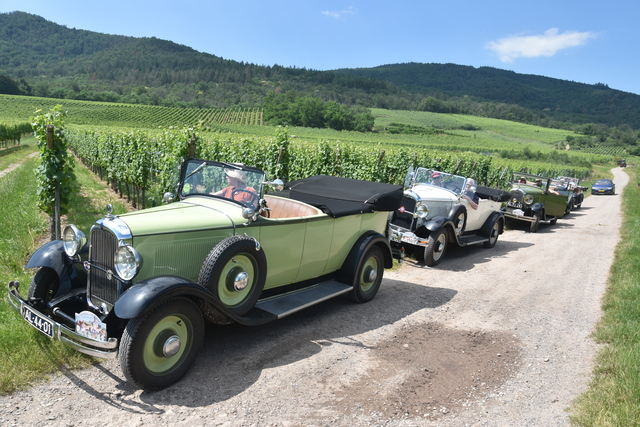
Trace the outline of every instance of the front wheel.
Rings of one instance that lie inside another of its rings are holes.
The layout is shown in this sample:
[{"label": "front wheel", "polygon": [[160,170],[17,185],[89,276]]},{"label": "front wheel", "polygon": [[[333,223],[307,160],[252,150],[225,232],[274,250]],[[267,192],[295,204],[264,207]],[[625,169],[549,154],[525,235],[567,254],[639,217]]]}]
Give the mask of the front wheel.
[{"label": "front wheel", "polygon": [[424,251],[424,261],[427,266],[434,266],[438,265],[444,255],[447,247],[448,242],[447,229],[441,229],[434,233],[429,236],[427,245]]},{"label": "front wheel", "polygon": [[500,232],[500,225],[499,221],[495,221],[493,224],[491,231],[490,230],[489,240],[483,243],[484,248],[491,248],[495,246],[497,242]]},{"label": "front wheel", "polygon": [[540,220],[540,216],[538,214],[534,214],[533,217],[534,221],[530,223],[530,232],[534,233],[538,231],[539,227]]},{"label": "front wheel", "polygon": [[187,298],[176,298],[157,305],[128,323],[123,334],[119,350],[119,361],[123,372],[128,381],[137,387],[146,390],[156,390],[169,386],[183,377],[193,364],[202,345],[204,333],[204,321],[197,304]]},{"label": "front wheel", "polygon": [[28,300],[39,300],[37,301],[43,305],[39,308],[44,308],[49,301],[51,301],[58,291],[60,286],[60,280],[58,275],[55,270],[43,266],[35,275],[30,285],[28,292]]},{"label": "front wheel", "polygon": [[378,291],[383,278],[384,266],[384,256],[382,250],[377,246],[371,246],[361,259],[354,279],[353,288],[351,292],[351,298],[354,302],[363,303],[370,301],[374,298]]}]

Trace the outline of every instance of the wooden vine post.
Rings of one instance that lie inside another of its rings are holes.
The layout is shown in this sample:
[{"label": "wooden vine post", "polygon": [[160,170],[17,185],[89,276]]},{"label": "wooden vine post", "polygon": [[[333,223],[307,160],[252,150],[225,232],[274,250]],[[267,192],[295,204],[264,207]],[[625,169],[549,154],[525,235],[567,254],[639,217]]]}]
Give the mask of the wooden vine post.
[{"label": "wooden vine post", "polygon": [[[53,213],[54,211],[53,222],[53,230],[52,240],[58,240],[61,238],[60,221],[61,214],[60,213],[60,180],[56,178],[55,182],[54,205]],[[54,150],[54,125],[50,124],[46,126],[47,138],[47,146],[49,150]]]},{"label": "wooden vine post", "polygon": [[50,234],[51,240],[59,240],[61,236],[61,216],[68,213],[74,190],[75,176],[73,172],[73,158],[67,150],[64,121],[65,113],[60,105],[56,105],[49,113],[43,113],[38,109],[35,116],[31,118],[31,125],[37,138],[37,143],[40,150],[40,160],[36,170],[36,176],[38,196],[38,207],[50,217]]}]

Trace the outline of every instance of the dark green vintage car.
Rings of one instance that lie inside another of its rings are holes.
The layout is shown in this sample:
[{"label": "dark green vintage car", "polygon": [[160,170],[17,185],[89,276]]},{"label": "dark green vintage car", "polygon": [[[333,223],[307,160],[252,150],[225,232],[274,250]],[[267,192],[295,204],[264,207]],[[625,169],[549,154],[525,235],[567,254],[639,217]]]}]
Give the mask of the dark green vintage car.
[{"label": "dark green vintage car", "polygon": [[570,198],[569,205],[571,210],[580,208],[584,200],[584,193],[588,188],[580,185],[580,179],[575,177],[559,176],[551,181],[550,188],[564,195],[565,194]]},{"label": "dark green vintage car", "polygon": [[530,222],[530,232],[537,232],[541,221],[554,225],[557,220],[570,212],[572,196],[567,192],[556,191],[550,178],[518,172],[513,174],[512,184],[510,192],[510,197],[503,209],[504,215],[515,220]]},{"label": "dark green vintage car", "polygon": [[124,375],[134,386],[148,390],[163,388],[179,380],[193,364],[203,341],[205,323],[258,325],[281,318],[311,305],[346,293],[359,304],[373,299],[381,284],[384,268],[392,267],[392,255],[387,235],[389,212],[398,208],[402,197],[402,186],[324,176],[316,176],[291,182],[286,190],[264,195],[266,187],[281,187],[282,181],[266,182],[264,171],[240,165],[191,159],[183,164],[177,201],[162,206],[115,216],[109,212],[92,226],[89,239],[73,225],[65,227],[63,239],[48,243],[33,254],[25,267],[38,269],[24,299],[20,294],[18,281],[9,283],[9,300],[27,322],[46,335],[89,355],[106,358],[118,358]]}]

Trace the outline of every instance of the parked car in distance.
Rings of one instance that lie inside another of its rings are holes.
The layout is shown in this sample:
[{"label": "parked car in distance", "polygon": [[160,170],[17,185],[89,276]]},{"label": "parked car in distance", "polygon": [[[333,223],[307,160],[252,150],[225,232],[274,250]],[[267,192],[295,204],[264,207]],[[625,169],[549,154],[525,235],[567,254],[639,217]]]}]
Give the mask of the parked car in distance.
[{"label": "parked car in distance", "polygon": [[615,195],[615,185],[612,180],[608,179],[597,179],[591,188],[591,195],[602,194],[606,194]]},{"label": "parked car in distance", "polygon": [[[393,247],[401,250],[405,244],[424,248],[423,258],[426,265],[435,266],[441,261],[449,244],[454,243],[460,246],[480,244],[488,248],[495,246],[499,236],[504,231],[504,219],[501,211],[502,197],[509,195],[504,191],[476,185],[473,179],[420,167],[415,170],[410,170],[405,181],[405,189],[400,208],[393,213],[390,226],[390,239]],[[477,203],[473,202],[473,192],[479,196]]]},{"label": "parked car in distance", "polygon": [[573,177],[560,176],[553,179],[551,183],[550,188],[562,194],[566,194],[571,199],[569,203],[571,209],[579,209],[584,201],[584,191],[587,191],[588,187],[579,185],[581,179]]},{"label": "parked car in distance", "polygon": [[65,227],[63,239],[45,244],[32,255],[25,267],[38,268],[25,298],[21,296],[17,280],[9,283],[9,300],[27,322],[46,335],[89,355],[106,358],[118,358],[125,377],[136,387],[147,390],[163,388],[179,380],[193,364],[203,341],[205,323],[257,325],[281,318],[311,305],[345,294],[360,304],[372,300],[379,289],[385,268],[392,267],[392,254],[387,234],[390,211],[398,209],[402,195],[402,186],[323,176],[316,176],[291,182],[287,191],[264,194],[268,185],[281,187],[282,181],[265,182],[265,173],[258,169],[235,164],[189,159],[182,168],[177,201],[157,207],[115,216],[109,211],[92,226],[89,239],[73,225]]},{"label": "parked car in distance", "polygon": [[512,177],[512,181],[510,193],[510,197],[503,208],[504,215],[515,220],[530,222],[530,232],[538,232],[540,222],[547,222],[552,225],[556,223],[558,218],[561,218],[571,211],[571,201],[572,197],[566,192],[563,193],[551,188],[551,179],[545,177],[519,172],[515,172]]}]

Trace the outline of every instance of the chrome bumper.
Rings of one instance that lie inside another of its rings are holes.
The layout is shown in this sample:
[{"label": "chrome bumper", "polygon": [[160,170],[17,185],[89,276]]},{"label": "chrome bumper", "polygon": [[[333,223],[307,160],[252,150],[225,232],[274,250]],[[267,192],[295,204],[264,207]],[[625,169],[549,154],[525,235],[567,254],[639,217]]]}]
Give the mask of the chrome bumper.
[{"label": "chrome bumper", "polygon": [[28,306],[30,310],[39,316],[47,319],[53,323],[53,339],[61,342],[71,347],[80,352],[91,356],[108,359],[113,359],[117,357],[118,345],[118,340],[115,338],[111,338],[107,341],[102,341],[91,339],[79,334],[65,326],[53,320],[49,317],[39,312],[29,305],[19,294],[19,282],[13,281],[8,284],[8,297],[9,301],[15,310],[23,317],[24,307]]},{"label": "chrome bumper", "polygon": [[530,222],[534,222],[537,220],[532,216],[526,216],[525,217],[524,212],[521,214],[510,212],[506,210],[503,210],[502,213],[507,217],[523,221]]},{"label": "chrome bumper", "polygon": [[421,238],[417,236],[412,232],[405,229],[393,227],[395,226],[390,226],[390,241],[398,243],[405,243],[413,245],[422,246],[426,247],[428,243],[428,238]]}]

